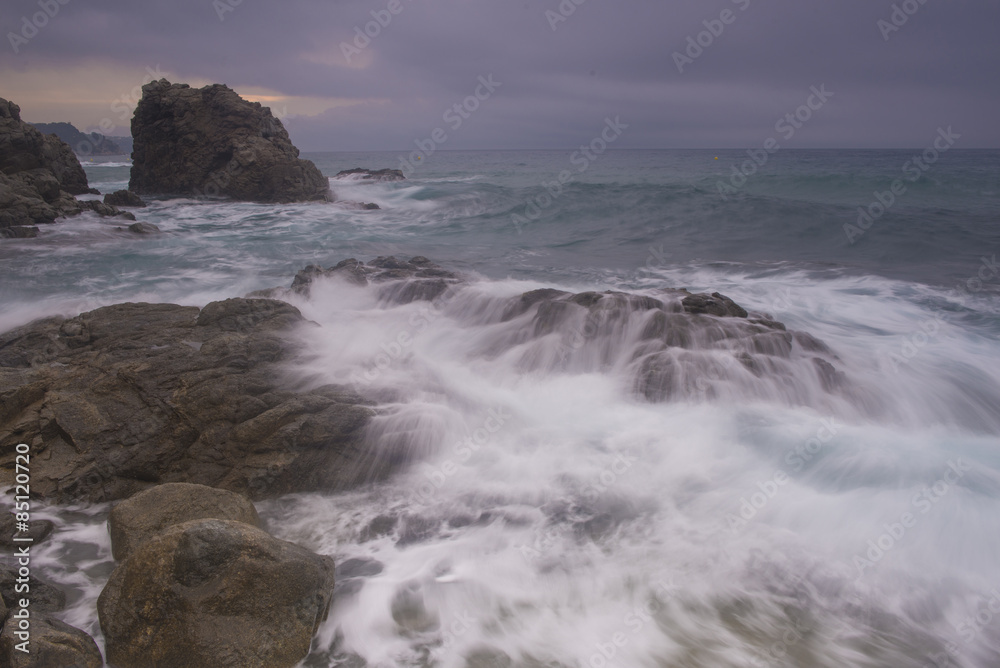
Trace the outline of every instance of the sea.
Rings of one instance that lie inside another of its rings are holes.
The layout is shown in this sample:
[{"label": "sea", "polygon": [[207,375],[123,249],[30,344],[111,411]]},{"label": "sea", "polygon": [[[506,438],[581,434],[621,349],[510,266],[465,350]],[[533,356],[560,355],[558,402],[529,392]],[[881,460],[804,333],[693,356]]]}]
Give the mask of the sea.
[{"label": "sea", "polygon": [[[367,436],[369,448],[406,448],[411,462],[387,480],[345,492],[296,494],[257,503],[270,532],[337,560],[337,597],[302,666],[488,668],[1000,667],[1000,150],[784,150],[764,156],[744,150],[442,151],[413,160],[407,152],[305,153],[331,180],[335,203],[268,204],[153,197],[135,214],[163,232],[146,236],[122,231],[123,221],[87,214],[41,227],[38,239],[0,240],[0,331],[52,314],[69,316],[112,303],[138,301],[197,305],[290,284],[297,270],[352,258],[424,256],[467,278],[437,305],[386,302],[372,290],[330,281],[290,300],[319,327],[299,333],[311,357],[297,372],[317,383],[343,383],[384,399]],[[550,287],[574,292],[615,291],[657,296],[667,287],[719,294],[826,344],[842,384],[835,395],[809,370],[789,367],[788,381],[763,385],[716,351],[688,361],[686,381],[660,397],[635,390],[638,314],[586,336],[564,330],[537,337],[530,317],[501,320],[496,311],[521,292]],[[62,619],[91,633],[104,647],[94,603],[114,565],[105,522],[109,506],[35,506],[35,514],[58,524],[53,537],[33,550],[35,573],[70,591]],[[129,162],[113,157],[84,163],[91,185],[106,193],[128,186]],[[349,167],[396,168],[406,162],[407,180],[377,183],[333,177]]]}]

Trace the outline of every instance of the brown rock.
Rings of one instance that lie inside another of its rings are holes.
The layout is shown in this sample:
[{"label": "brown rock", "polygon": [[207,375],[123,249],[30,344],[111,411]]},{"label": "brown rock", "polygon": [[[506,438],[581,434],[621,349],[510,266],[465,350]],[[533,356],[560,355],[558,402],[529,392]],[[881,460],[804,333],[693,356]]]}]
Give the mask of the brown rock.
[{"label": "brown rock", "polygon": [[242,522],[258,528],[262,528],[260,519],[253,504],[244,497],[229,491],[185,483],[169,483],[145,490],[117,504],[112,510],[109,517],[109,525],[114,559],[122,561],[140,544],[174,525],[197,519],[222,519]]},{"label": "brown rock", "polygon": [[108,663],[121,668],[152,666],[234,668],[290,668],[307,656],[314,632],[327,613],[334,585],[334,560],[319,556],[242,522],[210,519],[182,523],[141,544],[112,574],[97,603],[100,620],[107,644]]}]

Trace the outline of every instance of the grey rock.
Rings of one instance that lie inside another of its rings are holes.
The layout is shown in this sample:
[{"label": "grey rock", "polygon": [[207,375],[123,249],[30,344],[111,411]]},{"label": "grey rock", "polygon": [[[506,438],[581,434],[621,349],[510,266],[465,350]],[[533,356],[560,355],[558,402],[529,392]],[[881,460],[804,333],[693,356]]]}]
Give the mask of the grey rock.
[{"label": "grey rock", "polygon": [[142,208],[147,206],[138,194],[128,190],[119,190],[112,193],[106,194],[103,200],[105,204],[121,207],[135,207]]},{"label": "grey rock", "polygon": [[145,85],[132,121],[133,151],[129,190],[139,194],[161,194],[191,196],[223,196],[242,201],[275,202],[330,200],[329,183],[311,161],[300,159],[298,149],[293,146],[282,123],[272,115],[270,109],[244,100],[227,86],[217,84],[198,89],[161,79]]},{"label": "grey rock", "polygon": [[423,256],[416,256],[407,261],[391,256],[380,256],[366,263],[351,258],[327,269],[312,264],[299,272],[292,283],[291,289],[300,294],[308,294],[312,283],[319,278],[339,278],[357,286],[378,285],[380,298],[389,302],[403,304],[418,301],[432,301],[444,295],[450,287],[459,284],[462,280],[459,274],[446,270]]},{"label": "grey rock", "polygon": [[146,222],[135,222],[127,228],[130,232],[146,235],[151,234],[157,234],[162,231],[154,224]]},{"label": "grey rock", "polygon": [[128,557],[139,545],[174,525],[198,519],[222,519],[242,522],[258,528],[263,528],[255,507],[247,498],[232,492],[200,485],[184,483],[169,483],[145,490],[115,505],[110,514],[108,521],[114,559],[121,561]]},{"label": "grey rock", "polygon": [[748,318],[748,312],[730,299],[719,293],[715,292],[710,295],[706,294],[696,294],[683,298],[682,303],[685,311],[694,314],[707,314],[722,317],[729,317]]},{"label": "grey rock", "polygon": [[354,177],[363,180],[376,182],[405,180],[405,176],[401,170],[390,169],[372,170],[364,168],[354,168],[347,170],[343,170],[337,173],[334,178],[339,179],[346,177]]},{"label": "grey rock", "polygon": [[210,519],[184,522],[141,544],[112,574],[98,601],[99,620],[107,643],[107,663],[122,668],[145,666],[211,666],[219,668],[290,668],[307,656],[313,634],[328,612],[334,585],[334,560],[311,552],[242,522]]}]

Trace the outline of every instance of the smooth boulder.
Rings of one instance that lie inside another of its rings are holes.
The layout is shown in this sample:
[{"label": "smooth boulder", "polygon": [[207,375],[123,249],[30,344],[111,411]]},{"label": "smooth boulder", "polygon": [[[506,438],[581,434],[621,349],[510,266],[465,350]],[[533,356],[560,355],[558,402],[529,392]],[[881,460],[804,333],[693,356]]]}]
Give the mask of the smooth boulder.
[{"label": "smooth boulder", "polygon": [[119,561],[126,559],[132,551],[147,540],[162,533],[169,527],[189,521],[204,519],[222,519],[242,522],[261,529],[261,521],[253,504],[247,498],[232,492],[200,485],[184,483],[166,483],[141,492],[117,504],[112,510],[109,517],[109,527],[114,558]]},{"label": "smooth boulder", "polygon": [[275,538],[261,530],[241,522],[211,519],[181,523],[142,544],[113,572],[98,601],[99,620],[106,640],[108,664],[123,668],[151,666],[233,668],[291,668],[307,656],[315,629],[326,618],[334,585],[334,563],[330,557],[317,555],[299,546]]},{"label": "smooth boulder", "polygon": [[16,625],[9,619],[0,633],[0,668],[102,668],[104,663],[101,653],[94,639],[83,631],[45,614],[33,614],[30,618],[30,639],[27,653],[17,649],[18,645],[25,642],[15,635]]}]

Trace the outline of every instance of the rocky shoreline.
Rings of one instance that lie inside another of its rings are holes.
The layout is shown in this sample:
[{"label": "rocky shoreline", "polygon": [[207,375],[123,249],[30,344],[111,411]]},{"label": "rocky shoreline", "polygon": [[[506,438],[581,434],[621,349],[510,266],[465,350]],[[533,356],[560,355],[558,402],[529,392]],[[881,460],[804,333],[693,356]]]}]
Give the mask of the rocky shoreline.
[{"label": "rocky shoreline", "polygon": [[[362,395],[355,387],[328,385],[303,391],[283,371],[302,354],[295,332],[315,326],[281,296],[307,296],[318,281],[339,281],[376,292],[380,301],[399,305],[421,300],[440,305],[467,286],[470,279],[423,258],[378,257],[367,263],[351,258],[328,268],[309,266],[296,275],[290,286],[196,307],[161,304],[116,304],[70,318],[50,317],[0,335],[0,482],[12,486],[17,443],[28,443],[32,453],[32,496],[50,503],[118,501],[108,520],[117,565],[99,601],[99,611],[110,663],[123,668],[148,664],[150,655],[167,666],[196,655],[189,665],[238,666],[293,666],[308,653],[313,632],[331,604],[334,563],[262,532],[252,501],[299,492],[345,490],[390,476],[407,465],[406,453],[372,452],[365,438],[365,427],[380,409],[376,398]],[[592,338],[637,313],[644,314],[645,360],[638,366],[634,391],[651,402],[669,400],[678,390],[679,367],[667,354],[728,346],[742,366],[757,376],[776,372],[775,361],[798,355],[837,391],[836,357],[819,341],[745,309],[723,295],[663,289],[662,298],[617,292],[572,292],[540,288],[509,299],[494,315],[498,322],[521,320],[531,338],[558,332],[576,315],[592,323],[581,335]],[[90,637],[50,616],[60,610],[60,591],[40,580],[37,587],[51,602],[37,637],[62,649],[72,646],[80,666],[101,665]],[[296,573],[291,590],[270,591],[276,568]],[[32,526],[42,540],[52,526]]]}]

